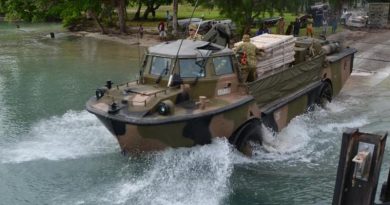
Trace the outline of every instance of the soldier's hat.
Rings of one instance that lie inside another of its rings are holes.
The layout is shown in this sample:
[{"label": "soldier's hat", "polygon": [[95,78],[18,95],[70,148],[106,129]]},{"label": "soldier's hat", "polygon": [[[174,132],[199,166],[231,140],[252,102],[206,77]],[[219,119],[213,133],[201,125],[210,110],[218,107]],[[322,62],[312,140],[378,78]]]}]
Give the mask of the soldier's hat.
[{"label": "soldier's hat", "polygon": [[244,34],[242,40],[244,42],[250,42],[250,36],[248,34]]},{"label": "soldier's hat", "polygon": [[189,26],[189,30],[196,30],[197,28],[198,27],[194,24],[190,24]]}]

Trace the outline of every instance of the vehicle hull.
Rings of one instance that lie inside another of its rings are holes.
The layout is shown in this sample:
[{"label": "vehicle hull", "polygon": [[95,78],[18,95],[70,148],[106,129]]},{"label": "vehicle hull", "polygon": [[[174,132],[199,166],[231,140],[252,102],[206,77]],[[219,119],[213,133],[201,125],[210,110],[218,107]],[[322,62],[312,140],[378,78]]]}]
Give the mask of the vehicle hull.
[{"label": "vehicle hull", "polygon": [[172,120],[150,121],[146,120],[134,121],[119,117],[114,114],[108,114],[100,112],[92,107],[94,99],[91,99],[87,104],[87,110],[96,115],[99,119],[116,138],[123,152],[136,153],[146,151],[160,150],[169,147],[189,147],[197,145],[202,145],[211,143],[212,139],[218,137],[224,137],[229,138],[237,128],[250,119],[260,117],[260,113],[253,98],[248,98],[230,107],[203,113],[201,116],[183,117]]},{"label": "vehicle hull", "polygon": [[[296,42],[295,60],[280,67],[262,71],[254,82],[246,82],[238,78],[240,74],[238,62],[230,62],[236,68],[234,72],[218,76],[211,65],[206,78],[189,81],[183,81],[173,86],[166,87],[167,83],[146,75],[142,80],[135,83],[129,83],[112,87],[112,83],[108,81],[106,87],[97,89],[96,96],[91,98],[86,105],[88,111],[96,115],[116,138],[123,152],[129,152],[133,153],[146,151],[159,150],[169,147],[188,147],[211,143],[213,138],[224,137],[240,150],[246,150],[251,141],[262,142],[263,125],[276,132],[286,127],[293,118],[313,108],[315,104],[323,105],[327,101],[332,101],[332,96],[338,94],[352,72],[354,54],[357,50],[350,48],[341,49],[337,43],[328,44],[308,38]],[[198,47],[204,43],[195,43],[191,41],[185,41],[186,44]],[[224,50],[224,56],[230,58],[230,50]],[[156,52],[164,44],[152,49],[151,53]],[[220,60],[220,56],[215,56],[216,63]]]}]

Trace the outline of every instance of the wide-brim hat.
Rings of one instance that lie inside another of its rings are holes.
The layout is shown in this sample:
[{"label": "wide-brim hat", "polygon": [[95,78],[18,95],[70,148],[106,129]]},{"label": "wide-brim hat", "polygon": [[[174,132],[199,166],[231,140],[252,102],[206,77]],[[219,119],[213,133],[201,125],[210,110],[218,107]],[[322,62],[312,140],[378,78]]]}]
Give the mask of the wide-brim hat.
[{"label": "wide-brim hat", "polygon": [[244,34],[242,40],[244,42],[249,42],[250,40],[250,36],[248,34]]},{"label": "wide-brim hat", "polygon": [[197,28],[198,27],[194,24],[190,24],[189,26],[189,30],[196,30]]}]

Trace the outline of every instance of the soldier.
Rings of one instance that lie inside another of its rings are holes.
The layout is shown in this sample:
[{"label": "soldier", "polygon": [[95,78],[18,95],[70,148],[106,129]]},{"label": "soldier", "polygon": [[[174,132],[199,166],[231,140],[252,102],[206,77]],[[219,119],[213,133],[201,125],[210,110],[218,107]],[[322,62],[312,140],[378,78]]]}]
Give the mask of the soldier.
[{"label": "soldier", "polygon": [[332,34],[334,34],[336,32],[337,28],[338,20],[337,19],[337,15],[336,14],[332,16],[331,20],[332,30]]},{"label": "soldier", "polygon": [[277,34],[285,35],[284,34],[285,26],[285,22],[283,17],[282,16],[278,22],[277,27]]},{"label": "soldier", "polygon": [[290,23],[287,28],[286,31],[285,35],[292,35],[293,34],[293,30],[294,22],[290,22]]},{"label": "soldier", "polygon": [[313,27],[313,18],[312,20],[311,16],[307,19],[306,34],[308,36],[313,37],[313,32],[314,34]]},{"label": "soldier", "polygon": [[270,32],[266,25],[263,23],[256,33],[255,35],[257,36],[260,35],[267,33],[271,33]]},{"label": "soldier", "polygon": [[257,47],[253,44],[250,41],[250,37],[248,34],[244,34],[242,41],[244,42],[234,49],[234,50],[238,55],[238,59],[241,65],[241,79],[247,82],[250,82],[255,80],[257,75],[256,74],[256,53]]},{"label": "soldier", "polygon": [[322,23],[323,28],[322,33],[325,37],[326,36],[328,24],[328,23],[327,19],[324,15]]},{"label": "soldier", "polygon": [[299,19],[300,18],[296,18],[295,23],[294,21],[293,32],[294,37],[298,37],[299,35],[299,34],[301,23]]},{"label": "soldier", "polygon": [[189,37],[188,35],[187,40],[202,40],[202,35],[198,34],[197,31],[197,26],[194,24],[190,24],[189,27]]}]

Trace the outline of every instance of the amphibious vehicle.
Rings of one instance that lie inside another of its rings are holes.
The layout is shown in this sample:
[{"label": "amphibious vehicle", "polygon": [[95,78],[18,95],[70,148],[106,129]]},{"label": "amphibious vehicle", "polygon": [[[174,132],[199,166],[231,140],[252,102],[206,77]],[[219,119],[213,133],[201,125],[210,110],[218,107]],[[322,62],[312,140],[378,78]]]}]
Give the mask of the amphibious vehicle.
[{"label": "amphibious vehicle", "polygon": [[276,132],[281,130],[294,117],[305,112],[316,104],[321,104],[332,99],[332,95],[337,95],[352,72],[354,54],[356,50],[352,48],[341,48],[337,42],[307,38],[294,39],[294,57],[292,62],[260,72],[252,82],[245,82],[241,76],[241,66],[235,53],[232,49],[205,41],[181,40],[166,42],[148,48],[141,67],[138,80],[119,84],[107,81],[106,85],[96,90],[96,95],[90,98],[86,105],[87,110],[96,115],[99,119],[117,139],[123,152],[138,152],[162,149],[166,147],[187,147],[206,144],[211,142],[213,138],[224,137],[240,151],[251,154],[252,142],[262,143],[262,130],[266,127]]}]

